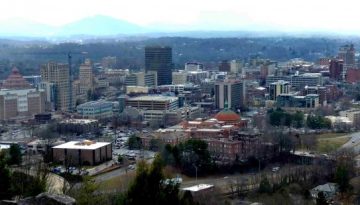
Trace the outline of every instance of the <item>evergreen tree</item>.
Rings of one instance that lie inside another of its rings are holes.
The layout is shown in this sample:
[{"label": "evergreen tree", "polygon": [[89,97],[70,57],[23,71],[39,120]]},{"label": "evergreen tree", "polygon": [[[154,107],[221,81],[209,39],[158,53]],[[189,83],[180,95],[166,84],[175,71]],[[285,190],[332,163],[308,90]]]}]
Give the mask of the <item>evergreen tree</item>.
[{"label": "evergreen tree", "polygon": [[21,154],[20,146],[16,144],[12,144],[10,147],[9,152],[10,157],[9,159],[9,163],[10,165],[14,164],[18,164],[18,166],[21,162],[22,161]]},{"label": "evergreen tree", "polygon": [[144,160],[138,164],[137,169],[136,177],[134,181],[130,187],[126,195],[126,200],[125,204],[130,205],[155,204],[158,205],[175,204],[173,205],[179,204],[179,199],[178,195],[179,193],[179,189],[178,184],[169,183],[165,183],[165,178],[162,171],[163,167],[163,162],[160,156],[161,155],[157,155],[154,160],[150,168]]},{"label": "evergreen tree", "polygon": [[343,193],[349,190],[351,186],[349,182],[350,180],[349,171],[344,165],[340,165],[336,168],[335,179],[335,180],[339,187],[339,191],[342,193]]},{"label": "evergreen tree", "polygon": [[261,180],[258,192],[261,193],[272,193],[272,188],[268,179],[266,178],[268,177],[265,177]]},{"label": "evergreen tree", "polygon": [[4,153],[0,151],[0,200],[4,199],[8,199],[11,198],[10,190],[11,182],[11,177],[9,169],[8,170],[7,166]]}]

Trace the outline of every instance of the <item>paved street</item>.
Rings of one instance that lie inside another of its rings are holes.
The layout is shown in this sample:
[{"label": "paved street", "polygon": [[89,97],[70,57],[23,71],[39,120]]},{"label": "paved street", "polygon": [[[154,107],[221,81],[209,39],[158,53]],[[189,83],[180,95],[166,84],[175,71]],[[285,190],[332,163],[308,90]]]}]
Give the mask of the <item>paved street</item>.
[{"label": "paved street", "polygon": [[343,145],[342,148],[349,148],[353,149],[354,152],[357,156],[355,158],[357,166],[358,167],[360,167],[360,132],[357,132],[350,135],[349,135],[351,138],[348,142]]}]

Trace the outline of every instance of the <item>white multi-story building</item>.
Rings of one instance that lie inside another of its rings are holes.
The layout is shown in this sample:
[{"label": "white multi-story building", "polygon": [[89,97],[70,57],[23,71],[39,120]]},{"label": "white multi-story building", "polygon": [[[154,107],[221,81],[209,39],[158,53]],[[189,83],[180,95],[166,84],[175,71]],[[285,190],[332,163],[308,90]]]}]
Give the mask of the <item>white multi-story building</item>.
[{"label": "white multi-story building", "polygon": [[101,101],[95,101],[87,102],[83,104],[77,106],[77,112],[82,118],[99,119],[107,118],[112,117],[113,113],[113,103],[111,102],[103,101],[99,100]]}]

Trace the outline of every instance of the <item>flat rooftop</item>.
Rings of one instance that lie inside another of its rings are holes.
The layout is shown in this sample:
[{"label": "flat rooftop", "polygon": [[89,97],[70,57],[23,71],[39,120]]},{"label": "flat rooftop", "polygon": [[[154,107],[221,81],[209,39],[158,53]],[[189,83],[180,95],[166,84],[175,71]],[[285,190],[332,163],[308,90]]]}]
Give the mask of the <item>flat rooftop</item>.
[{"label": "flat rooftop", "polygon": [[108,145],[112,143],[104,142],[95,142],[87,140],[83,140],[85,141],[72,141],[56,146],[52,147],[55,149],[75,149],[92,150],[97,149]]},{"label": "flat rooftop", "polygon": [[146,95],[148,96],[144,96],[134,97],[127,100],[130,101],[168,101],[173,102],[178,100],[178,98],[177,97],[167,96],[150,95]]},{"label": "flat rooftop", "polygon": [[93,119],[68,119],[61,121],[61,123],[65,123],[78,124],[87,124],[95,122],[97,122],[97,120]]},{"label": "flat rooftop", "polygon": [[196,192],[212,188],[213,186],[214,188],[214,185],[208,184],[200,184],[193,186],[184,188],[181,190],[187,191]]}]

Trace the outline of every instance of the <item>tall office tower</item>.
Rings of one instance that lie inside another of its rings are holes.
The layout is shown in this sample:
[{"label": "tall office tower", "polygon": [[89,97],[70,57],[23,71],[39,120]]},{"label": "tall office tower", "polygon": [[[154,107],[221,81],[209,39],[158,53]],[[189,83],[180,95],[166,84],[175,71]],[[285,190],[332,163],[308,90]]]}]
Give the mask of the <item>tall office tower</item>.
[{"label": "tall office tower", "polygon": [[342,77],[344,80],[348,69],[354,69],[356,68],[355,55],[355,49],[353,45],[354,44],[349,44],[351,45],[345,45],[341,47],[340,48],[338,54],[338,58],[343,60],[343,66]]},{"label": "tall office tower", "polygon": [[342,79],[343,65],[343,60],[335,59],[331,59],[330,62],[329,66],[330,78],[336,80],[340,80]]},{"label": "tall office tower", "polygon": [[241,73],[242,69],[242,62],[239,60],[231,60],[230,63],[230,72],[233,73]]},{"label": "tall office tower", "polygon": [[245,106],[245,95],[246,97],[245,89],[245,85],[244,81],[233,80],[235,81],[231,81],[217,82],[215,84],[215,104],[216,108],[220,109],[224,109],[226,103],[228,104],[228,108],[235,110]]},{"label": "tall office tower", "polygon": [[276,101],[277,96],[279,96],[281,94],[288,94],[290,91],[290,83],[286,81],[280,80],[276,82],[270,84],[269,87],[270,100],[272,100]]},{"label": "tall office tower", "polygon": [[227,60],[222,60],[219,65],[219,71],[224,72],[230,72],[231,66],[230,67],[230,62]]},{"label": "tall office tower", "polygon": [[84,63],[80,65],[79,71],[80,89],[80,93],[82,94],[86,93],[90,90],[93,90],[94,87],[93,82],[93,75],[91,63],[90,59],[86,59]]},{"label": "tall office tower", "polygon": [[172,49],[171,47],[151,46],[147,46],[149,47],[145,47],[145,68],[146,72],[151,71],[157,71],[157,85],[168,85],[172,83],[172,70],[173,66],[172,59]]},{"label": "tall office tower", "polygon": [[55,96],[55,110],[62,111],[67,111],[72,110],[73,106],[74,108],[74,103],[73,102],[70,108],[70,91],[69,87],[70,85],[69,68],[68,64],[61,64],[53,62],[49,62],[49,63],[42,65],[40,70],[43,83],[44,82],[53,83],[55,86],[56,91]]}]

